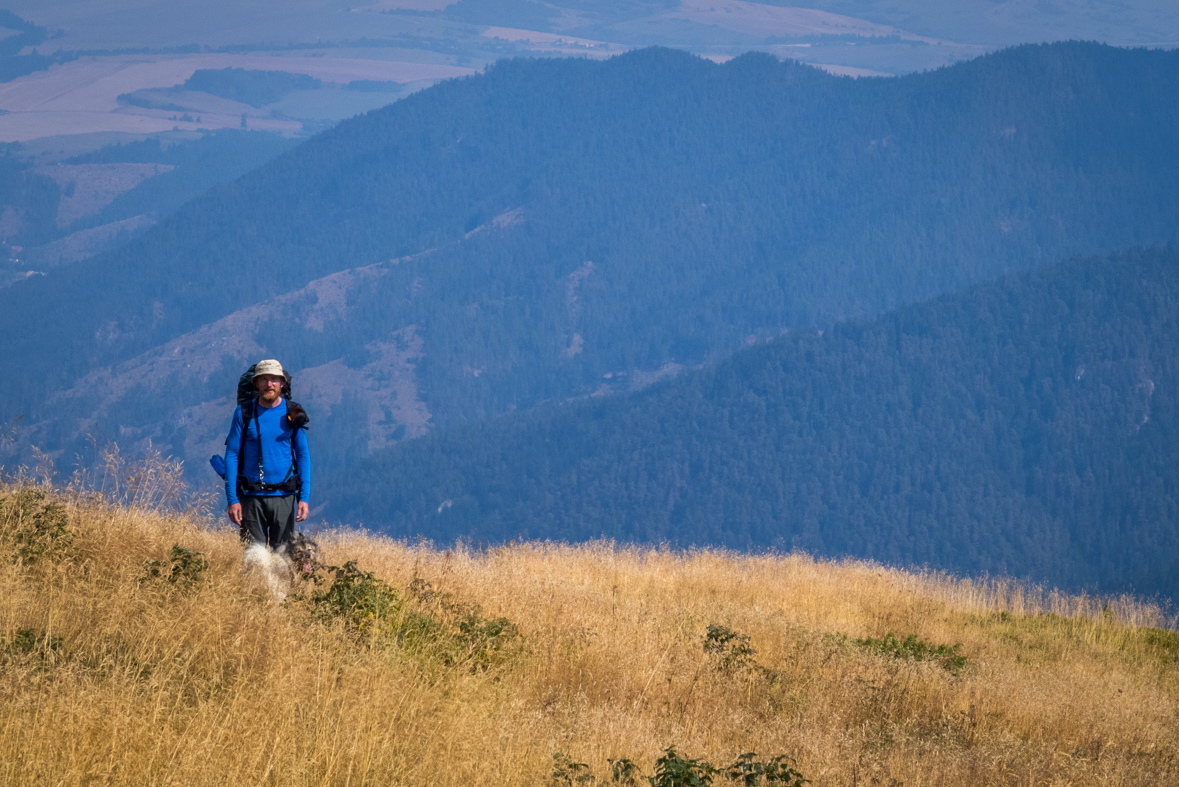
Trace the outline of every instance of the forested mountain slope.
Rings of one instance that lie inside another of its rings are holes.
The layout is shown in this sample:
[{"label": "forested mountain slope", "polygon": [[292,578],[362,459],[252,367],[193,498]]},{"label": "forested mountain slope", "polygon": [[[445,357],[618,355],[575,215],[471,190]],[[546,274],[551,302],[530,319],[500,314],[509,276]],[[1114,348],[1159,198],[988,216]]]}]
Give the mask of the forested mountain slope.
[{"label": "forested mountain slope", "polygon": [[82,260],[120,244],[120,234],[138,232],[216,185],[230,182],[298,144],[275,134],[231,130],[203,135],[174,133],[166,142],[159,137],[122,144],[109,144],[91,152],[68,157],[64,152],[40,156],[20,145],[0,145],[0,287],[31,276],[39,276],[56,266]]},{"label": "forested mountain slope", "polygon": [[[200,466],[228,418],[226,398],[243,364],[270,355],[331,382],[311,404],[319,443],[360,459],[373,446],[370,427],[394,439],[425,423],[440,429],[644,379],[657,370],[701,363],[783,330],[866,316],[1067,255],[1175,240],[1179,232],[1179,54],[1074,44],[1016,48],[948,69],[889,80],[848,80],[758,54],[720,65],[671,50],[644,50],[604,61],[506,61],[475,77],[448,82],[336,127],[231,184],[211,190],[118,251],[0,291],[0,399],[8,417],[25,413],[29,444],[69,456],[90,429],[131,443],[152,438]],[[358,398],[349,374],[362,374],[366,391],[392,376],[412,377],[404,391],[422,405],[399,409],[377,395]]]},{"label": "forested mountain slope", "polygon": [[846,322],[824,332],[800,331],[636,394],[569,404],[416,440],[377,454],[329,485],[333,515],[399,536],[496,541],[520,537],[580,540],[602,536],[627,541],[803,550],[971,572],[1009,573],[1076,587],[1179,594],[1179,256],[1173,249],[1071,261],[891,313],[873,322]]}]

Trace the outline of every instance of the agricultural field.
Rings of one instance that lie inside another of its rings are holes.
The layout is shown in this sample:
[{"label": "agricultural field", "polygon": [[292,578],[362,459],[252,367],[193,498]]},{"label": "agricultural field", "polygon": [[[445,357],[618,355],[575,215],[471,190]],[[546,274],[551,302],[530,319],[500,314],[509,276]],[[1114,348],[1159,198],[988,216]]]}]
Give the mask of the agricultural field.
[{"label": "agricultural field", "polygon": [[[419,87],[467,73],[507,56],[607,56],[650,44],[683,48],[720,60],[757,48],[850,75],[889,75],[940,67],[1020,42],[1077,38],[1123,45],[1175,46],[1179,41],[1179,14],[1171,4],[1148,0],[1113,7],[1097,0],[1072,6],[1067,16],[1045,4],[973,2],[942,8],[915,2],[892,4],[817,0],[807,8],[742,0],[662,2],[567,3],[394,0],[354,5],[333,0],[217,2],[188,6],[154,0],[129,6],[114,2],[18,1],[8,5],[17,20],[42,31],[20,52],[64,60],[48,66],[49,74],[25,74],[0,91],[0,141],[32,140],[40,136],[94,132],[151,133],[177,129],[237,127],[241,113],[225,112],[155,114],[119,107],[116,96],[143,89],[172,87],[198,70],[230,67],[310,74],[334,86],[356,80],[378,80]],[[378,96],[349,102],[324,94],[325,111],[305,112],[307,119],[340,119],[380,105]],[[272,118],[251,118],[257,127],[288,134],[319,130],[299,124],[286,106]],[[386,103],[405,94],[401,89],[383,97]]]},{"label": "agricultural field", "polygon": [[[944,67],[1019,42],[1082,37],[1120,45],[1173,46],[1179,43],[1179,12],[1160,0],[1136,0],[1127,7],[1096,0],[1071,6],[1067,15],[1048,4],[969,2],[947,9],[913,1],[894,3],[817,0],[806,7],[744,0],[651,0],[541,3],[534,0],[384,0],[354,4],[336,0],[213,2],[187,5],[151,0],[131,4],[110,0],[13,0],[0,14],[0,143],[8,155],[39,166],[67,163],[105,147],[155,140],[165,145],[188,144],[200,135],[244,130],[302,141],[352,116],[385,106],[442,80],[471,75],[505,57],[573,57],[601,59],[651,45],[685,49],[720,63],[754,49],[849,77],[884,77]],[[33,184],[15,196],[0,196],[0,286],[118,247],[158,221],[167,210],[110,211],[101,224],[63,222],[57,231],[28,229],[52,212],[50,186]],[[229,71],[253,80],[265,75],[310,78],[315,84],[253,103],[188,86],[194,75]],[[175,189],[170,184],[187,178],[183,171],[142,191],[169,192],[160,204],[177,206],[224,177],[209,178]],[[266,159],[218,159],[210,171],[235,177]],[[63,205],[58,214],[78,220],[91,215]],[[72,188],[60,173],[48,178],[66,191]],[[155,161],[109,162],[168,166],[160,156]],[[117,177],[101,188],[111,191],[122,181]]]},{"label": "agricultural field", "polygon": [[193,131],[242,127],[242,114],[248,115],[247,128],[293,134],[303,132],[302,122],[233,101],[217,101],[215,96],[190,97],[184,105],[168,110],[139,107],[120,102],[119,96],[150,88],[169,88],[183,83],[199,70],[237,69],[305,74],[329,84],[320,90],[329,95],[350,82],[361,80],[396,84],[378,93],[351,91],[352,105],[339,109],[346,116],[381,106],[401,95],[400,83],[429,84],[438,79],[473,74],[473,69],[447,65],[361,58],[319,56],[210,54],[188,55],[129,55],[83,58],[0,85],[0,132],[0,142],[22,141],[53,135],[110,132],[146,134],[176,130]]}]

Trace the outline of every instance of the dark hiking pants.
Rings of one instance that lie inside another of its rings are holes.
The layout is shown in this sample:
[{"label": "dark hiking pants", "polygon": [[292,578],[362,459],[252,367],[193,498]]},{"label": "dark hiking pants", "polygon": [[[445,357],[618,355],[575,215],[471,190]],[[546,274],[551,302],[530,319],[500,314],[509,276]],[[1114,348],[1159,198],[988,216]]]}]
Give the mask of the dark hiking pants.
[{"label": "dark hiking pants", "polygon": [[267,544],[271,549],[277,549],[280,545],[290,541],[294,537],[297,496],[293,494],[280,496],[264,496],[242,495],[240,499],[242,507],[242,522],[240,526],[240,535],[243,542]]}]

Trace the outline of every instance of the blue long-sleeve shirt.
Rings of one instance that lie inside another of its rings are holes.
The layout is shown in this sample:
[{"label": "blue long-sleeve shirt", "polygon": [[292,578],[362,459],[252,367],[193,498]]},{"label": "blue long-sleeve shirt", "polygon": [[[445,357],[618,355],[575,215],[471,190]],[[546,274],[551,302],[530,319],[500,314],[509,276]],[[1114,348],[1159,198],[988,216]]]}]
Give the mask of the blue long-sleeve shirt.
[{"label": "blue long-sleeve shirt", "polygon": [[[287,478],[292,465],[291,446],[292,431],[284,401],[280,401],[275,407],[267,408],[255,403],[257,411],[257,428],[252,417],[247,427],[244,456],[238,457],[243,426],[241,407],[236,408],[226,446],[226,493],[228,504],[238,503],[236,484],[240,459],[243,475],[251,482],[259,482],[259,445],[262,450],[262,467],[265,483],[279,484]],[[309,503],[311,468],[308,444],[305,429],[297,429],[294,436],[295,463],[300,480],[299,501]],[[279,491],[259,493],[265,495],[282,495]],[[258,434],[259,428],[261,432],[261,443]]]}]

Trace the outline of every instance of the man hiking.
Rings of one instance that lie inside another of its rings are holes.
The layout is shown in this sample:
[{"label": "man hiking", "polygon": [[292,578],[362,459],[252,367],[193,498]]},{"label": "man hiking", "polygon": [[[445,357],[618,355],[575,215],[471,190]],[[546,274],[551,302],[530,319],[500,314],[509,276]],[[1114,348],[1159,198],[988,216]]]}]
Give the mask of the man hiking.
[{"label": "man hiking", "polygon": [[309,449],[305,429],[307,418],[301,407],[283,397],[284,389],[289,392],[289,377],[277,360],[262,360],[253,367],[252,385],[257,394],[242,403],[235,411],[230,432],[226,442],[225,471],[228,518],[239,527],[242,540],[249,543],[265,544],[276,550],[295,536],[295,522],[305,521],[309,515],[310,467]]}]

